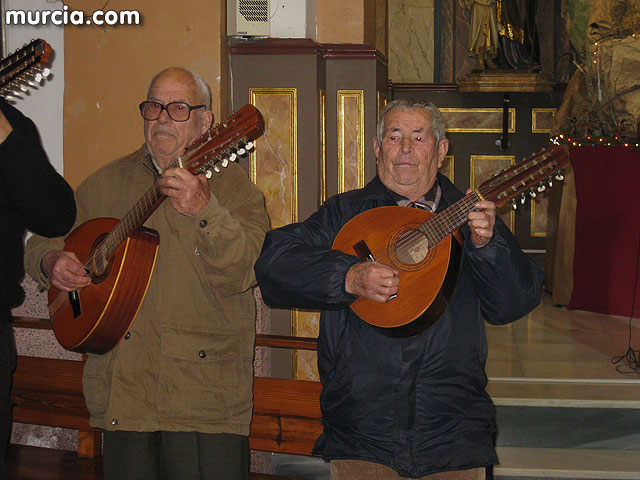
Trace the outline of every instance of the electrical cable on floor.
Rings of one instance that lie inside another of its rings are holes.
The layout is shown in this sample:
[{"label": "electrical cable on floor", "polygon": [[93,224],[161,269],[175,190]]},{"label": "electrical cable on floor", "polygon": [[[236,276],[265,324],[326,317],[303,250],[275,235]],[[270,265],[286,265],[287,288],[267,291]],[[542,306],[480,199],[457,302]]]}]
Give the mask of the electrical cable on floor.
[{"label": "electrical cable on floor", "polygon": [[629,374],[640,373],[640,350],[634,349],[632,346],[632,324],[635,307],[636,294],[638,289],[638,270],[640,266],[640,232],[638,238],[638,250],[636,262],[636,266],[633,296],[629,321],[629,338],[628,349],[626,353],[620,356],[614,357],[611,360],[614,365],[616,365],[616,370],[622,374]]}]

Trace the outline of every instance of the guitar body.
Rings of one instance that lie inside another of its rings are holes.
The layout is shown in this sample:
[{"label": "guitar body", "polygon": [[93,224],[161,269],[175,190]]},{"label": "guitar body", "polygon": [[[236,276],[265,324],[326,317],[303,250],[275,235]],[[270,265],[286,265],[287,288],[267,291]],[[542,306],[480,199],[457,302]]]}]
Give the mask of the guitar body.
[{"label": "guitar body", "polygon": [[[78,292],[77,301],[72,301],[67,293],[51,287],[49,291],[49,309],[51,314],[53,330],[58,341],[65,348],[79,352],[104,353],[112,349],[126,334],[138,311],[148,287],[155,261],[159,242],[159,235],[153,230],[141,227],[133,231],[115,251],[114,255],[106,270],[89,285]],[[76,228],[66,239],[64,250],[74,252],[83,263],[90,258],[94,249],[109,232],[118,224],[118,220],[110,218],[98,218],[87,222]]]},{"label": "guitar body", "polygon": [[431,212],[409,207],[389,206],[368,210],[351,219],[340,231],[334,241],[333,248],[352,255],[358,255],[356,244],[363,241],[379,263],[389,266],[399,271],[400,282],[397,297],[386,303],[382,303],[359,297],[351,306],[352,310],[366,322],[379,327],[392,328],[406,325],[424,313],[437,296],[447,273],[451,248],[451,235],[434,245],[429,245],[426,237],[416,232],[417,228],[435,215]]},{"label": "guitar body", "polygon": [[[132,324],[147,291],[156,258],[159,241],[157,232],[141,226],[166,198],[155,181],[151,187],[121,219],[101,218],[91,220],[77,227],[66,239],[64,250],[74,252],[92,279],[92,283],[79,291],[67,293],[51,287],[49,293],[49,311],[55,336],[60,344],[67,349],[80,352],[105,353],[112,349],[126,334]],[[253,105],[246,105],[221,123],[211,127],[186,148],[182,154],[171,162],[168,168],[183,168],[195,175],[208,172],[212,169],[220,172],[219,164],[224,167],[253,148],[253,141],[264,131],[264,121],[259,111]]]}]

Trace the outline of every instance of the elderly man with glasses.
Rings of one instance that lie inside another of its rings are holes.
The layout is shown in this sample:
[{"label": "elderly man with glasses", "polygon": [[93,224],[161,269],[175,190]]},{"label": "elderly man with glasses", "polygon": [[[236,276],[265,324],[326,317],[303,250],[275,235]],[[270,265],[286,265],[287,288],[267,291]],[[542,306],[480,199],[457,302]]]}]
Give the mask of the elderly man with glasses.
[{"label": "elderly man with glasses", "polygon": [[[170,201],[162,203],[144,225],[158,231],[160,240],[154,270],[144,299],[132,325],[122,341],[106,355],[89,354],[82,379],[92,426],[104,429],[104,467],[106,480],[153,479],[248,479],[249,461],[248,438],[252,407],[252,395],[255,304],[251,289],[255,282],[253,267],[269,224],[262,195],[236,163],[207,179],[205,175],[193,175],[183,168],[171,168],[172,162],[195,140],[207,131],[213,120],[208,86],[198,75],[184,68],[169,68],[156,75],[150,85],[146,101],[140,104],[146,142],[141,149],[100,169],[81,184],[77,189],[78,218],[75,225],[100,217],[121,218],[154,183]],[[64,239],[31,238],[27,246],[26,269],[43,287],[54,286],[66,292],[80,290],[93,281],[74,253],[64,251]]]}]

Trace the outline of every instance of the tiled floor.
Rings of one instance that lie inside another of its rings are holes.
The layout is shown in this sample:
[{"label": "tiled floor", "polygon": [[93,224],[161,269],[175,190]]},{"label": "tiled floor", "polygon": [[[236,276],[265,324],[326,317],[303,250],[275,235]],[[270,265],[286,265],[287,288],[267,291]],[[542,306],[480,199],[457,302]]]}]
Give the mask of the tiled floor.
[{"label": "tiled floor", "polygon": [[609,407],[640,408],[640,370],[633,370],[625,359],[614,365],[613,360],[626,354],[630,346],[640,350],[640,320],[604,315],[552,306],[550,294],[544,294],[541,305],[525,318],[506,326],[487,326],[489,349],[487,372],[490,381],[489,390],[496,404],[592,407]]}]

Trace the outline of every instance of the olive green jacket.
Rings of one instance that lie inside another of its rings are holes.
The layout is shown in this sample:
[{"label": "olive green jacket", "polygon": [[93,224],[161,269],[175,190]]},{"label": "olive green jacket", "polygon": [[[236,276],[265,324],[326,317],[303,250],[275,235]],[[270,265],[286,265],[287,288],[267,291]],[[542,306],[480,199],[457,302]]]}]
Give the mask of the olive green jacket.
[{"label": "olive green jacket", "polygon": [[[159,232],[160,243],[154,269],[145,298],[128,334],[111,352],[103,355],[89,354],[84,371],[83,386],[92,426],[110,430],[147,431],[191,431],[248,435],[252,411],[253,360],[255,332],[255,303],[251,288],[255,283],[253,267],[269,225],[262,194],[237,164],[230,164],[228,168],[214,174],[208,182],[212,193],[209,203],[200,214],[192,218],[180,215],[166,199],[144,225]],[[78,211],[76,226],[97,217],[121,218],[154,183],[154,170],[144,148],[109,164],[87,178],[76,190]],[[28,241],[25,258],[27,272],[45,288],[50,285],[40,269],[40,260],[48,250],[63,249],[63,238],[50,239],[34,236]]]}]

